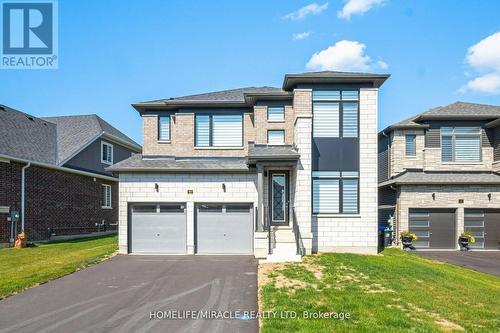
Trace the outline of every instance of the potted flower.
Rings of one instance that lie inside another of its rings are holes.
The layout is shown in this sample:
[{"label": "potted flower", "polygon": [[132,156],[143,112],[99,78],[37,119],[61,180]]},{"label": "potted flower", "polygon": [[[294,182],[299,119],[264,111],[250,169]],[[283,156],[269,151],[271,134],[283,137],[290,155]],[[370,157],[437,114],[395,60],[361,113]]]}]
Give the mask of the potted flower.
[{"label": "potted flower", "polygon": [[412,243],[417,240],[417,238],[416,234],[408,232],[402,232],[400,236],[403,246],[403,250],[412,250],[416,249],[414,248]]},{"label": "potted flower", "polygon": [[464,232],[460,234],[459,239],[460,250],[463,251],[468,251],[469,249],[469,244],[475,242],[475,239],[470,232],[471,231],[465,230]]}]

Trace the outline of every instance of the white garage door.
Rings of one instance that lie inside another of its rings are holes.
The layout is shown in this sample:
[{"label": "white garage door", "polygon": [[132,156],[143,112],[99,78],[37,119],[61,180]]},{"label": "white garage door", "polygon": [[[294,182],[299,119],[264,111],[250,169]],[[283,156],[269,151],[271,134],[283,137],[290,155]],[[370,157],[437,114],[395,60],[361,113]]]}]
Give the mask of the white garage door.
[{"label": "white garage door", "polygon": [[130,252],[135,253],[181,254],[186,254],[186,213],[185,204],[169,204],[171,203],[151,204],[134,204],[131,208],[130,239],[131,243]]},{"label": "white garage door", "polygon": [[251,204],[198,204],[196,207],[196,252],[200,254],[253,254],[253,217]]}]

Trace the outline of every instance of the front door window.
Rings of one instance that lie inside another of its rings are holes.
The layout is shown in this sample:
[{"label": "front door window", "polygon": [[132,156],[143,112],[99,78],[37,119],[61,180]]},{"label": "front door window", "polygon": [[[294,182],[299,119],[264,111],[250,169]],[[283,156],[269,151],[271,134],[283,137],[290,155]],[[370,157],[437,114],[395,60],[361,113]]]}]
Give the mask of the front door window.
[{"label": "front door window", "polygon": [[286,222],[286,203],[287,199],[286,188],[286,174],[272,174],[271,194],[272,214],[272,222]]}]

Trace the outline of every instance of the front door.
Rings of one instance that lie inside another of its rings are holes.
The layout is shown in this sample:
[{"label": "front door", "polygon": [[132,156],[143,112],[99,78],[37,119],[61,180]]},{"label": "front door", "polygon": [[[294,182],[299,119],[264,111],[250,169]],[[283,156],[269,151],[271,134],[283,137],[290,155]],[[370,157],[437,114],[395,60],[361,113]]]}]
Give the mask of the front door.
[{"label": "front door", "polygon": [[288,225],[288,221],[289,193],[289,175],[287,171],[269,171],[269,218],[272,225]]}]

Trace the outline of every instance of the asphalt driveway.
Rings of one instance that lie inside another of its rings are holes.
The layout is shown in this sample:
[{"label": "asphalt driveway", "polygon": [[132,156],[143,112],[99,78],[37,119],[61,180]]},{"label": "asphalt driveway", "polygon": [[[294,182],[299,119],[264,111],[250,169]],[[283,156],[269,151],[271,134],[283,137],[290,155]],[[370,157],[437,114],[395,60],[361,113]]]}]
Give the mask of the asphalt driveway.
[{"label": "asphalt driveway", "polygon": [[[120,255],[104,262],[0,301],[0,333],[11,332],[215,332],[258,332],[258,320],[245,318],[243,311],[257,311],[257,262],[253,257],[243,256],[135,256]],[[231,319],[184,319],[193,314],[215,318],[226,316],[239,317]],[[184,317],[180,319],[172,319],[173,316]],[[231,313],[225,311],[242,311]]]},{"label": "asphalt driveway", "polygon": [[445,262],[481,272],[500,276],[500,251],[469,251],[465,252],[461,251],[417,251],[416,253],[420,255],[431,259]]}]

